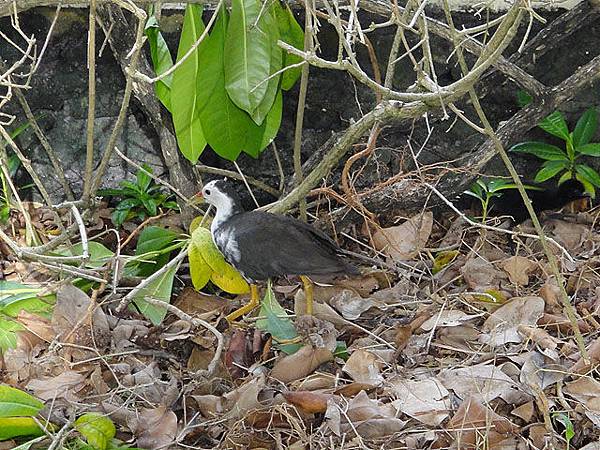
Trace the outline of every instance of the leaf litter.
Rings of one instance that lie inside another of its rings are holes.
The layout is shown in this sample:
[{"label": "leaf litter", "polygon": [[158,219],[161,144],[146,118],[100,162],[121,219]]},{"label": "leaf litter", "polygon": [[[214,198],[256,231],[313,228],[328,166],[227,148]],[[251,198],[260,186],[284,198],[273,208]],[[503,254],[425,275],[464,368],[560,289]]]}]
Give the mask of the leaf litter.
[{"label": "leaf litter", "polygon": [[[169,313],[161,324],[152,323],[134,310],[116,315],[107,292],[95,296],[65,280],[56,291],[52,313],[36,314],[23,310],[11,316],[15,345],[3,351],[2,365],[5,383],[25,390],[46,403],[52,421],[92,412],[109,416],[119,431],[142,448],[312,448],[458,448],[518,449],[567,447],[563,414],[574,426],[571,448],[600,449],[600,384],[597,373],[600,362],[600,287],[596,235],[592,226],[552,219],[547,224],[548,234],[567,249],[573,260],[557,253],[588,353],[585,359],[578,350],[570,321],[560,299],[560,290],[536,241],[470,228],[457,219],[446,229],[427,212],[374,233],[375,247],[392,263],[402,263],[400,274],[372,269],[357,278],[315,284],[314,315],[305,317],[306,299],[296,280],[281,280],[264,294],[263,306],[232,327],[223,318],[236,307],[230,296],[199,292],[190,287],[178,288],[171,303],[184,313],[216,325],[226,341],[223,355],[211,376],[202,375],[212,361],[218,341],[215,335]],[[8,264],[7,279],[22,283],[55,282],[50,274],[14,260]]]}]

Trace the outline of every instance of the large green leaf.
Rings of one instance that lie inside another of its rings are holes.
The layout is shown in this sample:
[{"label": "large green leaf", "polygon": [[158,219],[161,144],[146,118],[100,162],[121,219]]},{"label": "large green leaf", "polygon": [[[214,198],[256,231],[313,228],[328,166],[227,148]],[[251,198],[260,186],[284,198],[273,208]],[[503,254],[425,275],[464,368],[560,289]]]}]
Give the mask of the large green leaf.
[{"label": "large green leaf", "polygon": [[532,154],[542,159],[551,161],[568,160],[567,156],[563,150],[556,146],[542,142],[529,141],[514,145],[509,151],[514,152]]},{"label": "large green leaf", "polygon": [[16,331],[24,330],[23,326],[17,322],[13,320],[7,320],[1,317],[0,318],[0,349],[3,353],[10,348],[16,348],[17,340]]},{"label": "large green leaf", "polygon": [[[300,50],[304,49],[304,33],[301,27],[296,20],[291,10],[287,4],[283,5],[278,1],[274,1],[273,8],[275,11],[279,29],[280,39],[284,42],[291,45]],[[295,67],[285,71],[282,76],[281,84],[281,88],[286,91],[292,88],[301,74],[302,67]],[[296,64],[302,61],[301,57],[284,52],[283,66],[285,67]]]},{"label": "large green leaf", "polygon": [[[89,258],[85,265],[86,267],[95,268],[99,268],[105,265],[108,261],[114,257],[114,253],[102,244],[95,241],[88,241],[88,252]],[[54,252],[58,255],[65,256],[79,256],[83,255],[83,246],[80,242],[67,248],[62,248]]]},{"label": "large green leaf", "polygon": [[545,118],[540,122],[539,127],[545,131],[566,141],[569,139],[569,133],[567,125],[563,115],[560,111],[555,111]]},{"label": "large green leaf", "polygon": [[0,417],[29,416],[34,416],[44,407],[44,403],[29,394],[25,392],[7,385],[1,383],[0,388]]},{"label": "large green leaf", "polygon": [[37,422],[31,417],[8,417],[4,418],[0,418],[0,441],[22,436],[38,436],[44,434],[43,430],[41,430]]},{"label": "large green leaf", "polygon": [[145,227],[140,235],[136,246],[135,255],[138,256],[149,254],[144,258],[146,262],[139,263],[136,273],[137,276],[149,276],[168,262],[171,251],[162,251],[170,246],[177,238],[178,234],[170,230],[155,226]]},{"label": "large green leaf", "polygon": [[272,46],[270,57],[270,78],[268,82],[266,91],[262,100],[250,115],[257,125],[261,125],[272,108],[276,96],[279,91],[279,86],[280,74],[273,76],[273,74],[277,73],[282,67],[283,56],[281,48],[277,44],[279,37],[279,33],[274,13],[272,8],[268,8],[263,14],[273,37],[271,46]]},{"label": "large green leaf", "polygon": [[597,187],[600,187],[600,175],[597,171],[590,167],[584,164],[578,164],[575,168],[577,173],[584,179],[592,184]]},{"label": "large green leaf", "polygon": [[[165,40],[159,30],[159,26],[155,16],[150,16],[146,24],[145,31],[150,47],[150,53],[156,75],[160,75],[172,67],[173,63],[171,55]],[[166,108],[171,112],[170,92],[173,78],[173,74],[170,74],[155,83],[155,89],[157,96]]]},{"label": "large green leaf", "polygon": [[[197,106],[197,94],[196,81],[201,64],[200,53],[197,47],[192,53],[174,72],[171,90],[171,107],[176,134],[179,147],[184,156],[192,163],[196,163],[206,144],[206,140],[198,113]],[[187,4],[186,11],[178,49],[177,62],[182,58],[199,38],[205,29],[202,19],[202,6],[195,4]]]},{"label": "large green leaf", "polygon": [[[285,311],[277,301],[269,282],[265,294],[262,301],[259,316],[264,318],[259,319],[256,323],[257,328],[271,334],[275,342],[282,342],[294,340],[298,335],[293,323]],[[281,349],[288,354],[296,352],[301,346],[297,344],[291,344],[281,343]]]},{"label": "large green leaf", "polygon": [[552,178],[558,174],[558,173],[567,168],[567,161],[546,161],[536,175],[534,181],[540,183]]},{"label": "large green leaf", "polygon": [[224,64],[225,58],[225,36],[228,19],[224,7],[220,12],[208,40],[200,44],[200,52],[203,63],[200,67],[197,86],[198,98],[198,110],[208,143],[215,152],[222,157],[234,161],[243,150],[255,158],[273,138],[278,130],[281,117],[281,103],[276,99],[270,113],[261,126],[257,126],[248,114],[236,106],[228,96],[225,86]]},{"label": "large green leaf", "polygon": [[579,147],[588,144],[596,131],[598,124],[598,114],[596,108],[591,107],[580,117],[573,132],[573,145],[579,151]]},{"label": "large green leaf", "polygon": [[146,302],[144,297],[148,297],[170,303],[173,282],[178,266],[174,266],[154,280],[136,294],[133,301],[143,315],[151,321],[155,325],[159,325],[165,317],[167,312],[166,308]]},{"label": "large green leaf", "polygon": [[282,91],[279,89],[272,107],[264,122],[264,133],[259,148],[254,157],[258,157],[259,151],[261,151],[273,141],[277,134],[281,124],[283,105],[283,100]]},{"label": "large green leaf", "polygon": [[600,143],[592,143],[590,144],[586,144],[581,146],[576,149],[577,152],[584,155],[596,157],[600,156]]},{"label": "large green leaf", "polygon": [[111,440],[116,435],[116,428],[113,422],[107,417],[98,413],[86,413],[77,419],[74,424],[77,431],[83,435],[91,446],[98,450],[106,450]]},{"label": "large green leaf", "polygon": [[239,107],[247,112],[252,114],[261,102],[267,91],[268,83],[262,83],[270,75],[270,64],[273,41],[278,31],[267,8],[264,8],[261,0],[232,0],[231,19],[228,24],[225,42],[225,50],[227,57],[224,62],[224,68],[226,88],[231,100]]}]

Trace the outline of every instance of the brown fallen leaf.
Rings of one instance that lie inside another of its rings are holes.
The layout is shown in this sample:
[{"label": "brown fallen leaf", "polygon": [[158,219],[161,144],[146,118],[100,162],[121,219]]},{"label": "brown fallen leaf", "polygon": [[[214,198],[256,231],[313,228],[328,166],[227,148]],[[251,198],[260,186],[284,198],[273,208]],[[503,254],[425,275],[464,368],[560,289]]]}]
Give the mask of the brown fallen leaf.
[{"label": "brown fallen leaf", "polygon": [[522,336],[517,332],[519,325],[525,325],[534,326],[542,315],[545,303],[541,297],[533,296],[526,297],[517,297],[513,298],[492,313],[485,322],[482,328],[484,334],[480,336],[481,341],[493,346],[500,346],[510,342],[522,342]]},{"label": "brown fallen leaf", "polygon": [[501,416],[491,409],[472,397],[470,397],[461,403],[459,408],[449,422],[446,429],[454,435],[456,444],[460,443],[460,449],[474,449],[483,447],[487,448],[491,448],[518,432],[518,427],[507,419]]},{"label": "brown fallen leaf", "polygon": [[600,338],[598,338],[592,342],[588,348],[588,354],[589,360],[587,363],[584,358],[581,358],[576,362],[569,368],[569,372],[580,374],[586,373],[594,366],[598,365],[600,362]]},{"label": "brown fallen leaf", "polygon": [[544,330],[540,328],[534,327],[527,325],[521,324],[517,326],[517,331],[524,337],[531,340],[539,346],[540,348],[554,350],[556,349],[560,341],[552,336]]},{"label": "brown fallen leaf", "polygon": [[227,418],[233,421],[246,416],[246,414],[250,411],[261,408],[261,403],[259,400],[259,395],[266,386],[265,376],[261,375],[246,382],[233,391],[228,392],[223,395],[225,401],[223,410],[228,411]]},{"label": "brown fallen leaf", "polygon": [[381,229],[375,232],[373,236],[373,242],[377,250],[383,251],[395,260],[401,261],[411,259],[416,256],[423,247],[425,247],[431,233],[433,224],[433,212],[427,211],[422,214],[415,215],[400,225]]},{"label": "brown fallen leaf", "polygon": [[49,400],[63,397],[72,400],[78,397],[75,394],[84,387],[85,381],[85,377],[81,374],[74,371],[68,370],[55,377],[51,377],[31,380],[27,385],[27,389],[31,390],[35,396],[43,400]]},{"label": "brown fallen leaf", "polygon": [[511,414],[518,417],[522,419],[527,423],[530,423],[534,415],[535,411],[535,406],[533,401],[529,401],[515,408],[511,412]]},{"label": "brown fallen leaf", "polygon": [[209,295],[198,292],[191,287],[185,287],[177,297],[174,303],[174,305],[186,313],[192,315],[198,315],[204,318],[221,314],[231,306],[232,302],[226,299],[213,295]]},{"label": "brown fallen leaf", "polygon": [[376,355],[363,349],[360,349],[353,352],[343,367],[342,370],[350,375],[355,382],[366,384],[373,386],[379,386],[384,380],[384,379],[380,372],[382,362]]},{"label": "brown fallen leaf", "polygon": [[544,284],[540,290],[539,295],[545,300],[546,304],[546,311],[552,313],[558,314],[562,309],[562,304],[560,299],[561,291],[555,278],[553,277],[549,277]]},{"label": "brown fallen leaf", "polygon": [[417,381],[398,378],[389,382],[393,394],[396,399],[392,403],[399,411],[429,426],[438,427],[449,415],[451,404],[448,390],[436,378],[431,378]]},{"label": "brown fallen leaf", "polygon": [[331,394],[326,394],[317,392],[303,391],[289,391],[282,393],[287,402],[296,406],[307,413],[324,413],[327,408],[327,403],[329,399],[333,397]]},{"label": "brown fallen leaf", "polygon": [[300,379],[308,375],[318,368],[323,363],[333,360],[333,353],[329,350],[325,348],[316,348],[309,345],[303,347],[295,353],[284,357],[275,364],[271,372],[271,376],[284,383],[288,383],[295,380]]},{"label": "brown fallen leaf", "polygon": [[134,432],[137,437],[137,446],[150,450],[170,448],[170,444],[174,443],[177,433],[177,417],[174,412],[168,409],[163,404],[156,408],[142,408],[137,421],[135,425]]},{"label": "brown fallen leaf", "polygon": [[499,270],[490,262],[480,257],[475,257],[467,260],[465,264],[460,268],[460,272],[470,289],[480,292],[485,292],[491,290],[499,290],[500,282],[506,279],[508,277],[503,272]]},{"label": "brown fallen leaf", "polygon": [[231,376],[234,380],[239,379],[247,373],[243,370],[251,365],[252,357],[252,348],[249,333],[244,330],[236,329],[233,334],[230,341],[229,346],[225,354],[225,365]]},{"label": "brown fallen leaf", "polygon": [[563,391],[567,395],[575,399],[583,405],[584,407],[585,414],[596,427],[597,430],[600,425],[600,381],[594,379],[590,377],[582,377],[574,381],[566,384]]},{"label": "brown fallen leaf", "polygon": [[362,391],[369,392],[376,388],[373,385],[365,383],[354,382],[343,386],[335,390],[333,394],[349,398],[353,397]]},{"label": "brown fallen leaf", "polygon": [[512,256],[500,263],[500,266],[508,275],[510,282],[520,286],[525,286],[529,284],[529,274],[537,268],[537,264],[527,258],[520,256]]},{"label": "brown fallen leaf", "polygon": [[[557,315],[553,314],[545,313],[539,319],[537,323],[540,326],[544,326],[545,328],[554,329],[558,332],[565,333],[573,333],[573,328],[571,323],[568,318],[563,315]],[[582,334],[586,334],[590,332],[591,328],[589,324],[582,319],[578,319],[577,324]]]}]

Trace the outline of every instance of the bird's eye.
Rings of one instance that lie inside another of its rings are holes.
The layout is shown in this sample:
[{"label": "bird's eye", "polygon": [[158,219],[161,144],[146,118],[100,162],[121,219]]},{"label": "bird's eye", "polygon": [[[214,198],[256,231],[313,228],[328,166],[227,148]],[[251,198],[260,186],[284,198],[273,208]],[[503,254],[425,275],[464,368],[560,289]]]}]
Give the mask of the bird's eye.
[{"label": "bird's eye", "polygon": [[205,191],[207,195],[211,195],[211,194],[210,190],[207,190]]}]

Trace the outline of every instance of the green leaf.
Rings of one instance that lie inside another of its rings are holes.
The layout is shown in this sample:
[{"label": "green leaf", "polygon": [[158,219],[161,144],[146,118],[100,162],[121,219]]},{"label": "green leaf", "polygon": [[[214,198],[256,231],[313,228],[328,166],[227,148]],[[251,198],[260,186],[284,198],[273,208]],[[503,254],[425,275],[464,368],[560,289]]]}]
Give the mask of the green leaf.
[{"label": "green leaf", "polygon": [[272,50],[277,28],[267,8],[263,8],[262,0],[232,0],[231,19],[228,24],[225,42],[225,50],[227,57],[224,62],[225,85],[231,100],[241,109],[251,114],[255,111],[263,99],[267,91],[267,83],[262,83],[270,75],[270,63]]},{"label": "green leaf", "polygon": [[98,413],[86,413],[77,419],[74,424],[78,432],[86,438],[87,442],[95,448],[101,450],[107,450],[109,443],[116,433],[116,428],[113,422],[107,417]]},{"label": "green leaf", "polygon": [[146,164],[143,164],[142,168],[146,171],[138,170],[136,174],[136,181],[139,188],[142,192],[146,191],[149,187],[152,181],[150,174],[154,173],[153,172],[152,168]]},{"label": "green leaf", "polygon": [[[280,39],[288,44],[293,46],[302,51],[304,47],[304,32],[302,28],[296,20],[288,4],[283,5],[278,1],[273,4],[279,28]],[[281,83],[281,88],[286,91],[292,88],[301,75],[302,67],[298,66],[287,70],[283,73]],[[286,67],[302,62],[301,57],[284,52],[283,66]]]},{"label": "green leaf", "polygon": [[[178,234],[170,230],[155,226],[150,226],[143,229],[139,237],[134,254],[138,256],[154,252],[159,252],[171,245],[178,236]],[[168,262],[171,252],[166,252],[144,258],[155,262],[143,262],[139,264],[136,273],[137,276],[149,276]]]},{"label": "green leaf", "polygon": [[178,266],[174,266],[162,274],[156,279],[151,282],[134,296],[133,301],[142,314],[155,325],[159,325],[165,317],[167,312],[166,308],[149,303],[144,298],[148,297],[170,303],[173,282]]},{"label": "green leaf", "polygon": [[[598,124],[598,114],[596,108],[591,107],[580,117],[573,132],[573,144],[576,149],[589,143],[596,131]],[[592,156],[598,156],[597,154]]]},{"label": "green leaf", "polygon": [[4,418],[0,418],[0,441],[23,436],[38,436],[44,434],[44,432],[40,428],[35,420],[31,417],[6,417]]},{"label": "green leaf", "polygon": [[584,155],[596,157],[600,156],[600,143],[593,143],[589,144],[586,144],[576,148],[576,152]]},{"label": "green leaf", "polygon": [[572,179],[573,175],[572,171],[569,170],[564,173],[563,174],[559,179],[557,183],[558,186],[571,179]]},{"label": "green leaf", "polygon": [[278,90],[275,100],[271,109],[264,122],[264,133],[260,145],[252,148],[257,150],[255,154],[250,155],[257,158],[260,152],[270,144],[276,136],[280,127],[281,123],[283,108],[283,100],[282,91]]},{"label": "green leaf", "polygon": [[0,417],[29,416],[34,416],[44,407],[44,403],[29,394],[25,392],[7,385],[1,383],[0,388]]},{"label": "green leaf", "polygon": [[224,8],[220,11],[208,40],[200,44],[200,52],[203,63],[199,70],[197,90],[198,94],[198,109],[204,131],[209,145],[220,156],[234,162],[242,150],[255,158],[277,132],[281,118],[281,104],[277,98],[268,116],[260,127],[256,125],[249,115],[234,104],[229,97],[225,87],[224,63],[225,57],[225,32],[227,28],[227,14]]},{"label": "green leaf", "polygon": [[532,100],[533,99],[531,95],[527,92],[523,90],[519,90],[517,93],[517,102],[520,108],[527,106]]},{"label": "green leaf", "polygon": [[213,271],[212,269],[204,259],[200,250],[192,241],[188,248],[188,258],[190,266],[190,275],[193,285],[196,290],[200,290],[206,286],[209,281]]},{"label": "green leaf", "polygon": [[146,194],[142,195],[140,199],[144,207],[151,217],[152,216],[156,216],[158,211],[157,210],[157,205],[155,199]]},{"label": "green leaf", "polygon": [[593,185],[600,188],[600,176],[597,171],[590,167],[584,164],[579,164],[575,166],[575,168],[577,173],[586,180],[593,184]]},{"label": "green leaf", "polygon": [[539,170],[536,175],[534,181],[540,183],[552,178],[558,174],[558,173],[567,168],[567,162],[563,161],[548,161],[543,164],[543,168]]},{"label": "green leaf", "polygon": [[[145,31],[150,47],[150,52],[153,65],[156,74],[160,75],[170,69],[173,65],[172,57],[165,40],[159,30],[159,26],[155,16],[150,16],[146,24]],[[170,74],[155,83],[155,89],[157,96],[166,108],[171,112],[171,103],[170,99],[173,74]]]},{"label": "green leaf", "polygon": [[[291,320],[285,311],[277,301],[274,293],[269,282],[266,289],[265,296],[262,301],[259,315],[265,319],[259,319],[256,323],[257,328],[271,334],[275,342],[288,341],[293,340],[299,336]],[[301,346],[294,344],[283,344],[281,347],[282,351],[291,354],[298,350]]]},{"label": "green leaf", "polygon": [[44,433],[42,436],[35,438],[13,448],[12,450],[30,450],[31,446],[48,438],[47,437]]},{"label": "green leaf", "polygon": [[130,211],[129,209],[116,209],[111,215],[111,219],[114,224],[116,227],[120,227],[127,219],[129,215]]},{"label": "green leaf", "polygon": [[5,352],[10,348],[16,348],[17,342],[17,337],[15,332],[18,331],[24,330],[23,326],[17,322],[13,320],[7,320],[1,317],[0,318],[0,351]]},{"label": "green leaf", "polygon": [[540,122],[539,127],[545,131],[566,141],[569,140],[569,133],[567,125],[563,115],[560,111],[555,111]]},{"label": "green leaf", "polygon": [[[103,267],[108,261],[114,257],[114,253],[102,244],[95,241],[88,241],[88,249],[89,259],[85,265],[86,267],[97,268]],[[58,249],[55,253],[60,256],[79,256],[83,255],[83,247],[81,243],[78,243],[70,247]]]},{"label": "green leaf", "polygon": [[[192,53],[174,72],[171,90],[171,103],[173,120],[179,147],[183,155],[192,163],[196,163],[206,144],[206,140],[198,113],[197,104],[198,93],[196,83],[200,66],[206,62],[200,60],[200,53],[197,47]],[[181,59],[199,38],[205,29],[202,19],[202,6],[195,4],[187,4],[183,27],[178,48],[177,61]]]},{"label": "green leaf", "polygon": [[558,147],[553,145],[542,142],[530,141],[517,144],[510,148],[510,152],[524,153],[531,154],[538,157],[538,158],[550,161],[556,161],[563,160],[568,161],[568,157],[564,151]]},{"label": "green leaf", "polygon": [[590,196],[593,200],[595,197],[595,189],[594,185],[578,173],[578,174],[575,175],[575,177],[584,187],[584,189]]},{"label": "green leaf", "polygon": [[280,74],[273,76],[273,74],[277,73],[282,67],[283,56],[281,48],[277,44],[279,37],[279,33],[276,20],[274,15],[273,8],[268,8],[262,13],[266,22],[265,25],[271,31],[272,39],[271,46],[272,46],[269,65],[269,77],[271,77],[267,83],[267,88],[262,100],[251,114],[252,118],[257,125],[261,125],[271,110],[274,104],[275,98],[279,91],[279,86]]}]

